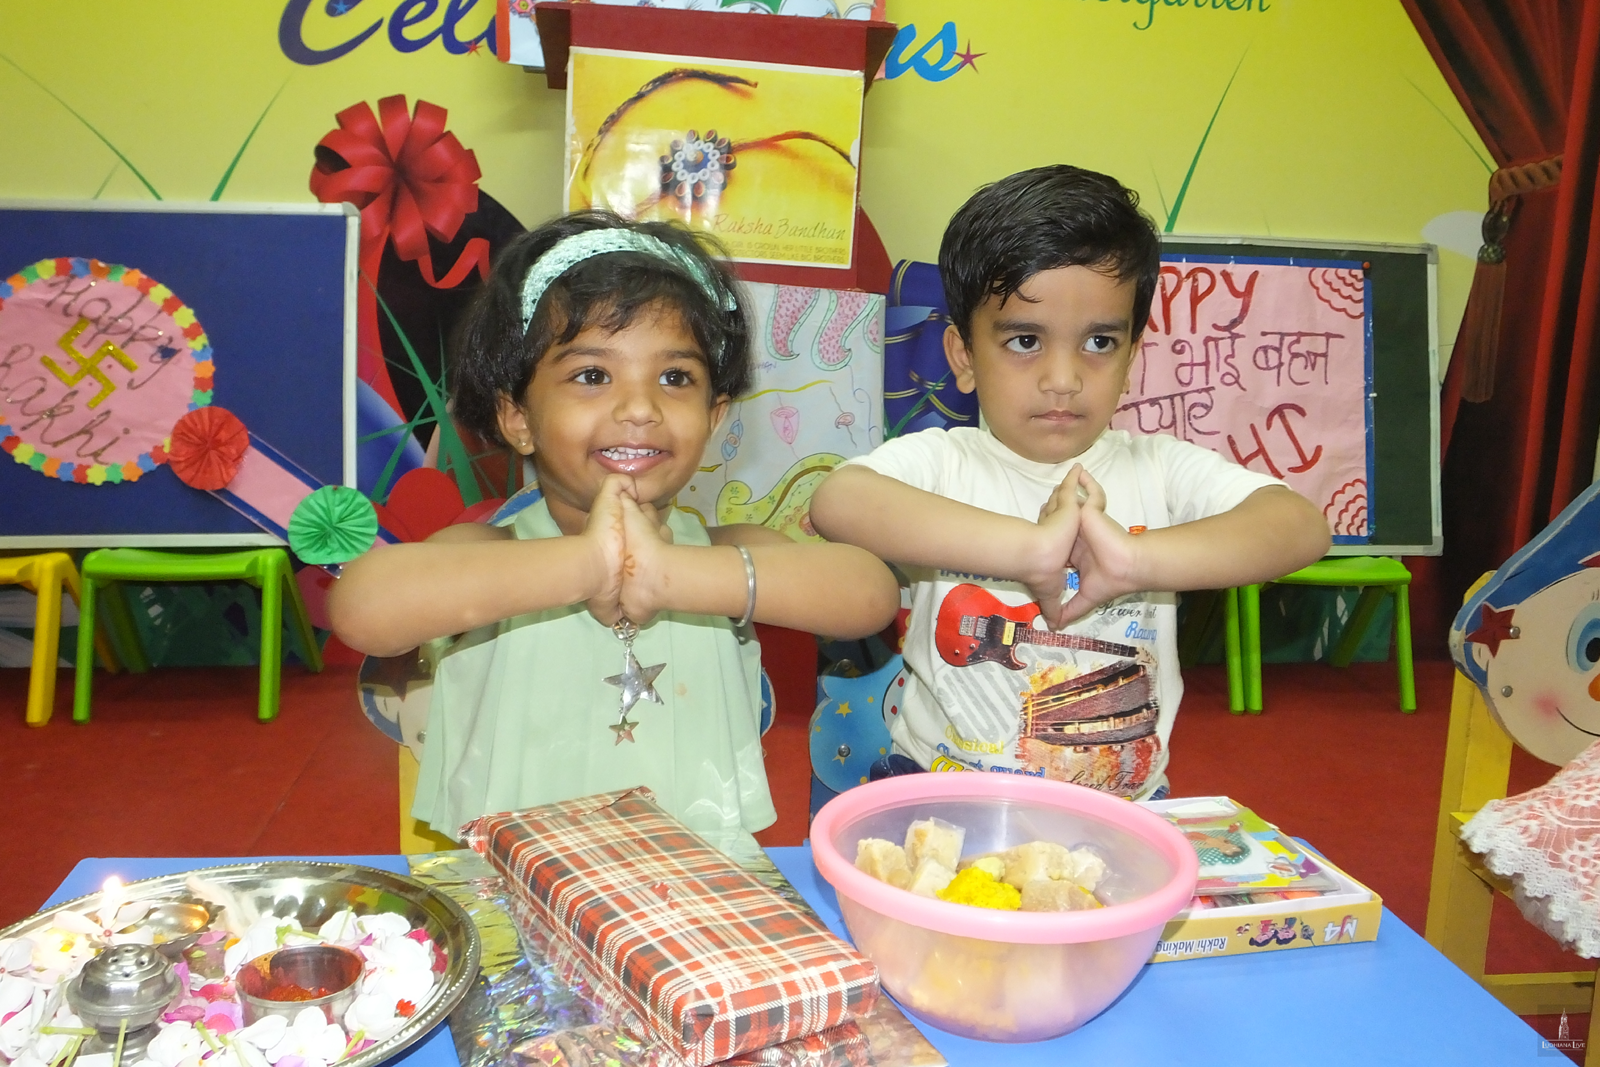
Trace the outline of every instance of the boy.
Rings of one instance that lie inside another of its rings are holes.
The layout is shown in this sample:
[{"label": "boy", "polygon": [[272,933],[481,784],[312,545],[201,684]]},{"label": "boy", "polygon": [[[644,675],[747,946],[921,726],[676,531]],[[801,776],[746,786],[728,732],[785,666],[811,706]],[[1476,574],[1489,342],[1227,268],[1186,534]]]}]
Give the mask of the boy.
[{"label": "boy", "polygon": [[943,341],[957,387],[978,395],[983,427],[913,432],[839,468],[814,494],[810,519],[823,536],[865,547],[901,567],[911,580],[911,613],[905,648],[906,688],[890,727],[897,757],[931,770],[997,770],[1066,780],[1126,797],[1145,798],[1165,785],[1166,746],[1182,691],[1176,652],[1174,590],[1239,586],[1280,576],[1320,558],[1330,543],[1328,524],[1312,504],[1278,481],[1169,436],[1134,437],[1107,427],[1123,393],[1148,315],[1159,272],[1159,239],[1132,192],[1105,176],[1060,164],[1019,173],[978,191],[951,219],[938,257],[951,320]]}]

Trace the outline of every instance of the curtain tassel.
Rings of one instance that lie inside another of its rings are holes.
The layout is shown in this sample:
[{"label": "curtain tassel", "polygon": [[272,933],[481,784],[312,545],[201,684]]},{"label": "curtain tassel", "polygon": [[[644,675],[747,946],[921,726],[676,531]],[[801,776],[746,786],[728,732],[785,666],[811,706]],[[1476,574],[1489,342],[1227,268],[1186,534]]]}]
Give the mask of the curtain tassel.
[{"label": "curtain tassel", "polygon": [[1562,156],[1558,155],[1534,162],[1503,167],[1494,172],[1489,179],[1489,198],[1491,206],[1482,223],[1483,243],[1478,253],[1474,277],[1452,360],[1463,360],[1461,400],[1480,404],[1493,397],[1505,284],[1505,241],[1520,195],[1556,185],[1560,180]]},{"label": "curtain tassel", "polygon": [[1505,285],[1505,251],[1503,242],[1510,223],[1511,201],[1500,201],[1485,215],[1482,225],[1483,243],[1477,255],[1477,263],[1453,359],[1463,359],[1462,401],[1484,403],[1492,397]]}]

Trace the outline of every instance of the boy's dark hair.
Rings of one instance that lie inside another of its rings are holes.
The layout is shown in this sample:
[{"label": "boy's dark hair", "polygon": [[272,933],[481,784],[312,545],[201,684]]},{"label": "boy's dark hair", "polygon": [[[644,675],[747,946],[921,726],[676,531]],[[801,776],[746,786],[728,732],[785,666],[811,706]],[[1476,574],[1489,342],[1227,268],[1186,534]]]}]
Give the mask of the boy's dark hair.
[{"label": "boy's dark hair", "polygon": [[1020,172],[980,189],[953,216],[944,233],[939,254],[939,268],[951,320],[968,343],[973,313],[991,294],[1004,301],[1037,273],[1067,266],[1088,266],[1121,280],[1136,280],[1132,327],[1135,336],[1146,326],[1160,270],[1160,240],[1152,220],[1138,207],[1138,195],[1109,176],[1060,163]]},{"label": "boy's dark hair", "polygon": [[[708,359],[711,395],[739,397],[751,387],[748,321],[731,276],[712,253],[721,251],[710,239],[673,224],[631,222],[609,212],[589,211],[563,215],[513,239],[498,255],[488,280],[480,287],[457,324],[452,339],[452,412],[463,427],[489,440],[503,443],[497,419],[499,397],[506,394],[520,403],[542,356],[554,345],[568,343],[591,326],[614,333],[627,328],[639,315],[663,306],[677,312]],[[715,292],[707,293],[682,265],[642,252],[603,253],[581,261],[552,283],[541,298],[526,329],[522,325],[522,284],[532,266],[561,239],[584,231],[620,227],[650,235],[701,262]]]}]

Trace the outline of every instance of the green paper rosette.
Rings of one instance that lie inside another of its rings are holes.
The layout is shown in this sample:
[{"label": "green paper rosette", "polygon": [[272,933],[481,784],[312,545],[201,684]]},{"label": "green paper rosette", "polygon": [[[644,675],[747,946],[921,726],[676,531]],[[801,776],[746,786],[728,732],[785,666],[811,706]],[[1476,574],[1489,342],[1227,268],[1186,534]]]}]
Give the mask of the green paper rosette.
[{"label": "green paper rosette", "polygon": [[376,513],[370,501],[356,489],[338,485],[319,488],[302,500],[293,511],[287,531],[291,549],[303,562],[314,565],[342,564],[364,553],[374,544],[379,526]]}]

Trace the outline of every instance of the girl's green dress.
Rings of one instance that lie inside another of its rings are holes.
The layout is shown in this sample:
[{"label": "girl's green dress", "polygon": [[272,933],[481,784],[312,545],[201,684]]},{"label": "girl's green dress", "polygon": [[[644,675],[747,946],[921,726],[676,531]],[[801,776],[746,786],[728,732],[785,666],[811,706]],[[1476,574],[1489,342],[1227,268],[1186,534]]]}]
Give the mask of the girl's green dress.
[{"label": "girl's green dress", "polygon": [[[663,704],[640,700],[628,714],[637,723],[632,744],[607,728],[619,720],[620,690],[603,679],[623,671],[624,644],[580,604],[511,618],[457,637],[437,664],[413,814],[449,837],[476,817],[641,785],[648,786],[665,809],[724,852],[743,853],[755,847],[751,834],[776,820],[765,773],[760,739],[760,652],[752,627],[738,630],[730,619],[664,612],[639,631],[633,649],[641,665],[666,664],[653,684]],[[542,498],[505,521],[520,539],[562,536]],[[667,520],[677,545],[709,545],[707,531],[695,516],[673,508]]]}]

